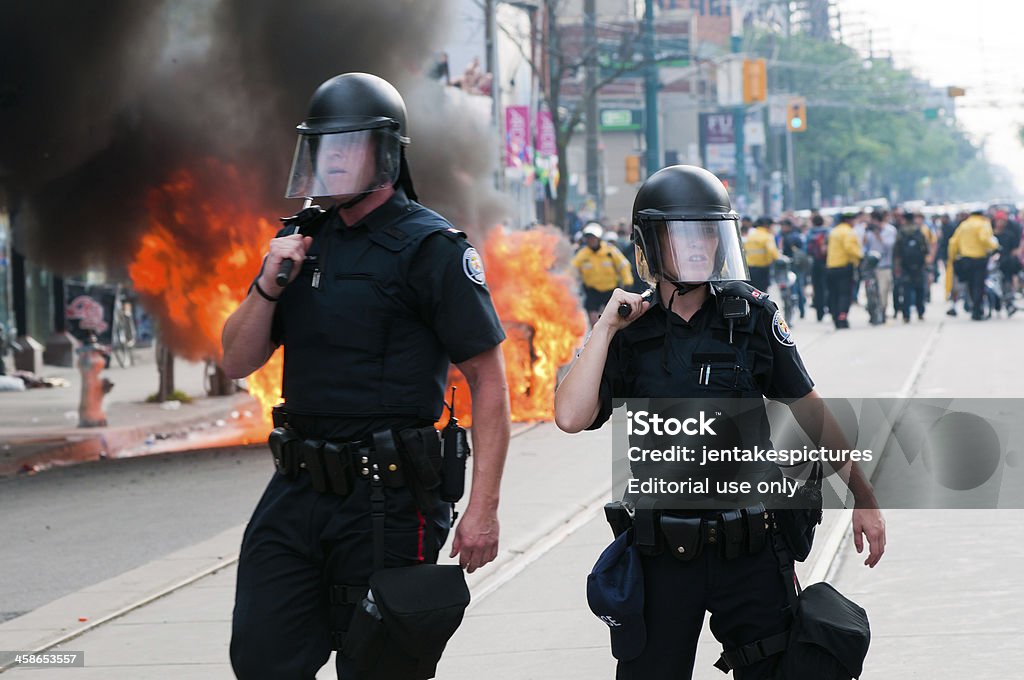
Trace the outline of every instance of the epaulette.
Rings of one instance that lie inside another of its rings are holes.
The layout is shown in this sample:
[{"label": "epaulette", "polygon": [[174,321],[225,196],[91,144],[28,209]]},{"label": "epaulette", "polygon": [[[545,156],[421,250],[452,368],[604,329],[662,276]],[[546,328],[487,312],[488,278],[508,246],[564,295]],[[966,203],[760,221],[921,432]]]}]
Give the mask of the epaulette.
[{"label": "epaulette", "polygon": [[453,240],[464,239],[468,239],[468,236],[466,232],[457,229],[449,225],[443,232],[446,236]]},{"label": "epaulette", "polygon": [[372,232],[369,237],[371,241],[393,252],[400,252],[410,245],[419,244],[422,240],[435,233],[445,233],[451,228],[447,222],[440,219],[435,220],[406,222],[397,221]]},{"label": "epaulette", "polygon": [[312,235],[317,230],[324,219],[329,213],[318,205],[311,205],[302,210],[298,213],[292,216],[279,218],[283,226],[279,234],[283,233],[288,234],[299,233],[305,235]]}]

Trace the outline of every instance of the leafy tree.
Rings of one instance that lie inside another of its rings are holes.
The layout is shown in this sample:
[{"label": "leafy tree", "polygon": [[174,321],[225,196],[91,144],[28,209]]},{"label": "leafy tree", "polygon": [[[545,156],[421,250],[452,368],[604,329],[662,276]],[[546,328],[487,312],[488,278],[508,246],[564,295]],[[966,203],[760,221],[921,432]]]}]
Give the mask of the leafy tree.
[{"label": "leafy tree", "polygon": [[[639,53],[642,42],[642,21],[609,23],[599,20],[597,28],[598,46],[592,50],[584,44],[582,21],[559,22],[559,18],[570,5],[579,6],[578,0],[543,0],[541,10],[544,18],[535,22],[535,35],[520,34],[501,26],[502,31],[512,39],[537,80],[542,84],[540,97],[543,107],[551,113],[554,122],[560,181],[555,202],[554,224],[566,226],[568,189],[570,173],[568,149],[574,135],[582,129],[587,101],[613,82],[627,76],[634,77],[650,62]],[[660,63],[690,58],[688,52],[676,52],[667,49],[656,55],[655,62]],[[593,87],[587,87],[583,77],[585,70],[592,63],[599,64],[599,74]],[[543,46],[536,57],[531,52],[531,45]],[[612,55],[606,49],[610,41],[617,46]]]},{"label": "leafy tree", "polygon": [[898,69],[887,59],[866,60],[851,47],[798,34],[788,38],[776,33],[765,32],[747,37],[752,52],[769,60],[769,88],[772,93],[790,93],[806,97],[808,124],[806,132],[794,135],[794,155],[798,180],[798,206],[809,205],[811,179],[818,179],[824,196],[837,195],[861,198],[879,196],[915,197],[923,179],[928,178],[933,187],[951,188],[952,184],[940,181],[957,175],[961,169],[974,164],[979,152],[951,117],[926,115],[924,101],[931,87],[904,69]]}]

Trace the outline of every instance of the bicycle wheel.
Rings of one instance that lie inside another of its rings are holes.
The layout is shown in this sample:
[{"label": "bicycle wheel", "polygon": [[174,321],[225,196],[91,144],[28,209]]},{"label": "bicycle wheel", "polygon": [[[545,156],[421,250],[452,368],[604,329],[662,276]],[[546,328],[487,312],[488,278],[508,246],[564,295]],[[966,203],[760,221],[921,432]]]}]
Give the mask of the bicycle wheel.
[{"label": "bicycle wheel", "polygon": [[116,311],[111,336],[112,352],[120,367],[125,368],[131,366],[133,362],[127,333],[126,320],[124,316],[120,311]]},{"label": "bicycle wheel", "polygon": [[129,358],[127,353],[127,349],[121,338],[113,338],[112,351],[115,359],[120,367],[125,368],[128,364]]},{"label": "bicycle wheel", "polygon": [[869,283],[866,288],[867,308],[869,319],[871,324],[877,324],[881,323],[880,304],[880,299],[877,284]]},{"label": "bicycle wheel", "polygon": [[784,292],[783,299],[783,315],[787,325],[792,325],[793,312],[796,307],[793,295],[788,290]]}]

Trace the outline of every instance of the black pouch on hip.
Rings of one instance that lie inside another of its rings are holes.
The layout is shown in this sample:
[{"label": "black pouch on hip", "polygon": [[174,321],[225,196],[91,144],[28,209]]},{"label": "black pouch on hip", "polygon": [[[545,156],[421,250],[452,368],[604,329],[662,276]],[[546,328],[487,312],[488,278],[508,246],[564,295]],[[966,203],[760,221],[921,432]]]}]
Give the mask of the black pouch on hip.
[{"label": "black pouch on hip", "polygon": [[285,427],[275,427],[268,437],[268,445],[271,450],[275,467],[277,471],[293,480],[298,472],[298,461],[294,450],[298,444],[299,438],[294,431]]},{"label": "black pouch on hip", "polygon": [[813,678],[817,680],[849,680],[860,677],[870,642],[870,626],[865,610],[842,595],[827,583],[819,582],[804,589],[798,599],[798,609],[789,637],[789,641],[778,668],[780,678]]},{"label": "black pouch on hip", "polygon": [[460,625],[470,600],[470,595],[462,569],[456,565],[416,565],[379,570],[370,576],[369,584],[380,618],[374,616],[372,607],[357,606],[341,653],[355,660],[362,678],[369,680],[426,680],[435,676],[437,664],[447,643]]},{"label": "black pouch on hip", "polygon": [[686,518],[667,515],[662,515],[660,520],[661,528],[666,540],[666,549],[677,559],[681,561],[689,561],[695,558],[700,554],[703,543],[703,519],[699,517]]},{"label": "black pouch on hip", "polygon": [[821,489],[822,477],[822,467],[820,462],[815,462],[807,482],[800,486],[795,493],[791,505],[791,509],[775,511],[775,515],[778,528],[795,561],[802,562],[810,555],[816,528],[822,521],[823,498]]},{"label": "black pouch on hip", "polygon": [[432,427],[428,427],[402,430],[398,433],[402,446],[401,451],[408,459],[408,464],[413,470],[421,486],[427,490],[434,490],[439,486],[440,482],[439,472],[442,464],[441,441],[437,430]]}]

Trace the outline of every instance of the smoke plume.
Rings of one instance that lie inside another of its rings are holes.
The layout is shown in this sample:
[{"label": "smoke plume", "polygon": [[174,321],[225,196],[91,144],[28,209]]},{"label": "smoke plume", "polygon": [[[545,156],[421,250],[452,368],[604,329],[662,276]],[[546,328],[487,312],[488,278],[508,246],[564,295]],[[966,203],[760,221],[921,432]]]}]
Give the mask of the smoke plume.
[{"label": "smoke plume", "polygon": [[[6,187],[19,249],[31,259],[67,276],[94,265],[117,271],[127,267],[148,225],[147,193],[182,170],[207,168],[211,159],[239,168],[248,190],[216,196],[226,211],[243,204],[272,218],[298,211],[298,203],[281,198],[295,142],[294,126],[303,119],[310,95],[319,83],[343,71],[369,71],[390,80],[404,93],[409,111],[411,169],[421,200],[480,238],[486,228],[500,219],[502,205],[489,183],[495,144],[479,105],[460,93],[447,92],[424,73],[436,51],[442,49],[451,12],[448,0],[389,0],[385,2],[314,0],[285,3],[275,0],[168,0],[164,3],[110,0],[100,3],[36,0],[30,3],[4,2],[0,11],[0,183]],[[190,231],[194,256],[201,259],[205,244]],[[209,192],[224,190],[211,181]]]}]

